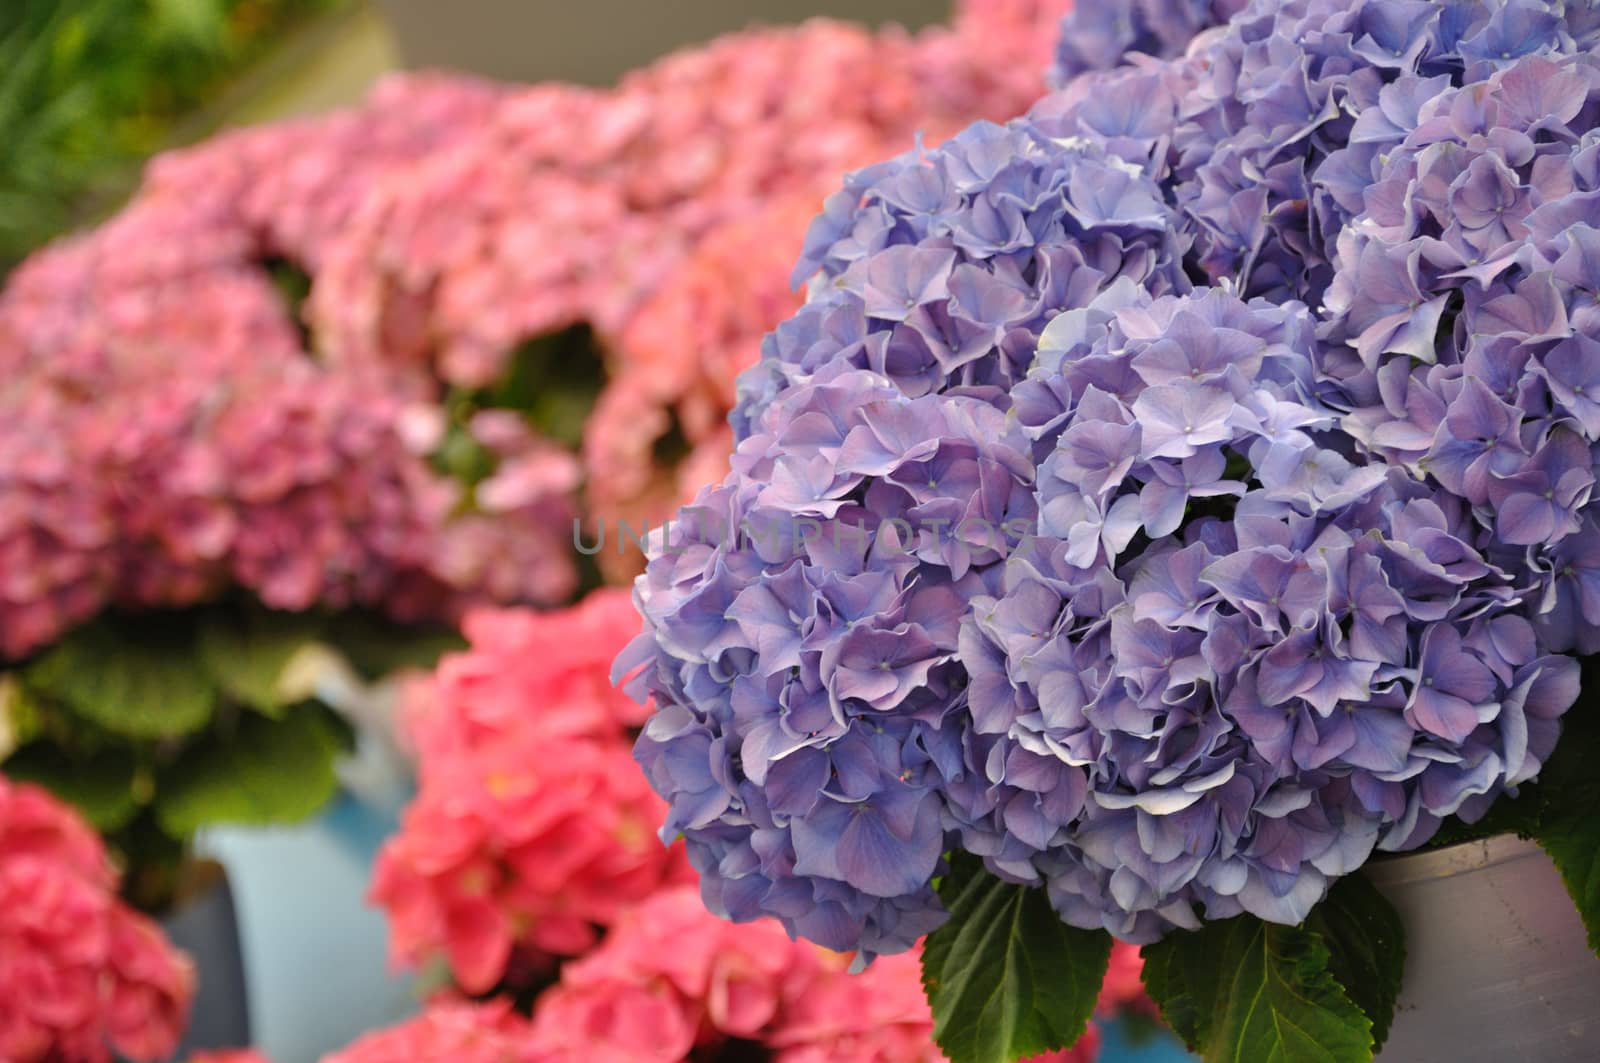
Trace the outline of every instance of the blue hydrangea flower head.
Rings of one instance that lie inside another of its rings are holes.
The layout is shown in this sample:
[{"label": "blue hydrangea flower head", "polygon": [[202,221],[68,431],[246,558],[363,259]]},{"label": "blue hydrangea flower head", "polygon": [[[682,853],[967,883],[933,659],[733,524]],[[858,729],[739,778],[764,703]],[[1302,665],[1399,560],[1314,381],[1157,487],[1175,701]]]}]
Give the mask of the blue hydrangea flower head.
[{"label": "blue hydrangea flower head", "polygon": [[1137,941],[1244,910],[1278,922],[1298,923],[1335,877],[1358,867],[1376,846],[1407,848],[1427,838],[1446,815],[1478,812],[1498,792],[1532,776],[1555,744],[1556,720],[1576,693],[1576,662],[1539,651],[1515,585],[1459,537],[1471,523],[1429,501],[1424,486],[1403,471],[1341,454],[1336,414],[1313,399],[1313,326],[1306,307],[1250,302],[1217,290],[1155,299],[1130,287],[1056,318],[1041,337],[1039,361],[1017,393],[1024,430],[1050,447],[1037,472],[1038,532],[1008,560],[1003,594],[974,598],[961,635],[975,747],[984,751],[984,785],[967,787],[966,845],[1012,879],[1046,882],[1063,919]]},{"label": "blue hydrangea flower head", "polygon": [[1600,15],[1589,2],[1354,0],[1083,4],[1068,22],[1058,89],[1010,125],[977,124],[946,143],[852,173],[810,229],[795,276],[809,296],[740,381],[731,472],[654,539],[634,593],[646,627],[617,668],[657,709],[637,743],[637,757],[671,810],[663,835],[685,837],[709,906],[734,920],[776,916],[795,934],[869,956],[906,948],[945,917],[932,887],[946,853],[965,849],[1005,879],[1043,885],[1063,920],[1138,941],[1241,912],[1291,924],[1374,852],[1420,846],[1452,815],[1470,821],[1539,773],[1579,692],[1574,651],[1600,651],[1600,41]]},{"label": "blue hydrangea flower head", "polygon": [[1048,77],[1051,84],[1058,87],[1087,72],[1113,69],[1127,64],[1137,55],[1168,59],[1177,58],[1200,32],[1223,24],[1246,5],[1246,0],[1079,0],[1063,19],[1054,62]]},{"label": "blue hydrangea flower head", "polygon": [[958,388],[991,388],[1001,396],[1031,363],[1035,338],[1052,315],[1086,302],[1117,278],[1127,278],[1156,292],[1183,291],[1189,286],[1180,264],[1185,245],[1161,190],[1140,166],[1108,151],[1103,137],[1052,138],[1024,120],[1004,127],[980,122],[933,151],[919,151],[851,175],[811,226],[795,280],[811,279],[813,299],[765,340],[760,364],[742,377],[733,422],[741,438],[753,431],[753,420],[774,395],[839,362],[880,373],[912,396]]}]

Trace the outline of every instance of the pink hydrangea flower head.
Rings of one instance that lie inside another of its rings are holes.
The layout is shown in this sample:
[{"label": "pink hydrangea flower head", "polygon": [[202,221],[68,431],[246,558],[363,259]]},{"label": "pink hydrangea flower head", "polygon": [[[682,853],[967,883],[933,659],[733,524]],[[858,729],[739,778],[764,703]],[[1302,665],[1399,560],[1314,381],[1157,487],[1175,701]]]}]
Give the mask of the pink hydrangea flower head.
[{"label": "pink hydrangea flower head", "polygon": [[771,1037],[777,1063],[828,1063],[840,1060],[864,1063],[941,1063],[946,1059],[932,1040],[933,1023],[920,978],[920,958],[915,952],[877,959],[865,972],[852,976],[845,971],[846,958],[825,952],[822,969],[788,1005],[782,1026]]},{"label": "pink hydrangea flower head", "polygon": [[[605,91],[548,85],[509,89],[458,78],[413,75],[385,82],[361,108],[235,132],[153,161],[134,201],[102,227],[42,250],[15,272],[0,301],[0,653],[22,657],[106,606],[183,606],[239,587],[280,608],[373,606],[402,619],[450,620],[475,604],[554,604],[576,587],[567,534],[581,492],[600,517],[660,518],[692,483],[712,478],[726,460],[733,375],[756,357],[759,336],[794,306],[785,281],[805,220],[844,171],[910,149],[919,133],[931,144],[978,117],[1007,118],[1033,101],[1059,0],[968,0],[953,25],[911,35],[826,21],[736,34],[664,58]],[[495,467],[486,480],[467,485],[432,465],[452,398],[500,379],[523,341],[582,322],[592,326],[610,372],[581,460],[532,435],[474,422],[466,429]],[[304,271],[312,289],[293,312],[277,289],[286,269]],[[627,558],[606,563],[613,576],[631,572]]]},{"label": "pink hydrangea flower head", "polygon": [[39,788],[0,779],[0,1058],[10,1063],[109,1063],[113,1053],[140,1063],[169,1057],[186,1025],[195,975],[187,958],[172,948],[152,921],[126,907],[116,896],[117,878],[98,839],[86,823]]},{"label": "pink hydrangea flower head", "polygon": [[570,608],[545,612],[522,609],[479,609],[466,614],[462,628],[470,644],[467,650],[445,656],[430,675],[406,686],[402,712],[425,779],[441,766],[506,741],[515,732],[532,732],[530,740],[572,738],[623,739],[625,729],[640,725],[649,712],[613,686],[609,677],[612,660],[638,632],[639,623],[627,590],[601,588]]},{"label": "pink hydrangea flower head", "polygon": [[671,1063],[687,1058],[694,1046],[720,1043],[731,1037],[762,1042],[771,1033],[786,1001],[819,968],[819,954],[809,946],[792,942],[775,922],[729,925],[708,914],[695,890],[687,887],[660,892],[624,915],[598,949],[563,968],[560,985],[541,997],[533,1023],[538,1044],[559,1059],[578,1059],[588,1049],[604,1058]]},{"label": "pink hydrangea flower head", "polygon": [[380,855],[371,895],[391,916],[393,957],[407,965],[437,953],[447,956],[459,984],[478,993],[553,956],[580,955],[630,905],[689,874],[680,849],[663,847],[655,836],[665,810],[631,761],[628,730],[640,722],[643,710],[610,684],[610,662],[635,634],[638,623],[627,591],[601,589],[571,608],[543,614],[527,610],[477,610],[464,619],[470,649],[444,657],[434,672],[405,689],[403,714],[417,757],[421,788],[398,833]]}]

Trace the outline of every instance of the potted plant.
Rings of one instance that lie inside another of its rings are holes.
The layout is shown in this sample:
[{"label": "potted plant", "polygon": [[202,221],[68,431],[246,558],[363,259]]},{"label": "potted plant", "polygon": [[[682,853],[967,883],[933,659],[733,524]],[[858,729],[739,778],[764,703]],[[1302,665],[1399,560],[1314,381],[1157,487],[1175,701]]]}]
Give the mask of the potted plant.
[{"label": "potted plant", "polygon": [[[1059,90],[1008,127],[988,125],[850,177],[811,228],[799,269],[812,295],[741,382],[732,470],[656,538],[634,594],[646,628],[616,670],[656,705],[635,754],[671,810],[663,837],[685,837],[709,907],[734,920],[776,916],[795,934],[871,957],[904,951],[926,932],[923,971],[941,1046],[954,1062],[1010,1060],[1071,1042],[1083,1028],[1113,937],[1144,945],[1145,983],[1168,1021],[1205,1059],[1371,1060],[1393,1030],[1403,1060],[1507,1057],[1593,1059],[1599,1043],[1597,720],[1579,659],[1598,648],[1595,367],[1595,27],[1585,14],[1494,4],[1439,5],[1257,2],[1183,46],[1178,38],[1229,12],[1087,5],[1065,31],[1110,44],[1063,48]],[[1550,987],[1538,1006],[1485,1008],[1506,972],[1439,949],[1441,919],[1458,941],[1499,941]],[[1485,921],[1520,921],[1519,893],[1549,937],[1485,930]],[[1574,905],[1560,923],[1543,906],[1558,872]],[[1486,912],[1481,883],[1509,873],[1518,885]],[[1425,961],[1457,971],[1405,970],[1406,937]],[[1462,1001],[1426,993],[1475,982]],[[1409,990],[1432,1010],[1395,1010]]]}]

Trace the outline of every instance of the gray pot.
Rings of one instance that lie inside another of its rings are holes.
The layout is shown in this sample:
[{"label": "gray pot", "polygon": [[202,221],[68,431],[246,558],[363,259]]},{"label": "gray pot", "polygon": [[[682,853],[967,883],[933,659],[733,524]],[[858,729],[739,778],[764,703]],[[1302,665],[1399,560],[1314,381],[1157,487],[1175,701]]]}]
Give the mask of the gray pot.
[{"label": "gray pot", "polygon": [[1364,872],[1398,909],[1405,926],[1407,950],[1404,979],[1393,1027],[1379,1058],[1385,1063],[1591,1063],[1600,1062],[1600,959],[1588,948],[1584,928],[1552,862],[1537,846],[1509,835],[1370,863]]},{"label": "gray pot", "polygon": [[251,1041],[245,973],[233,897],[226,874],[219,866],[208,887],[185,901],[159,921],[172,943],[186,952],[195,963],[197,983],[189,1027],[174,1059],[185,1060],[193,1051],[248,1047]]}]

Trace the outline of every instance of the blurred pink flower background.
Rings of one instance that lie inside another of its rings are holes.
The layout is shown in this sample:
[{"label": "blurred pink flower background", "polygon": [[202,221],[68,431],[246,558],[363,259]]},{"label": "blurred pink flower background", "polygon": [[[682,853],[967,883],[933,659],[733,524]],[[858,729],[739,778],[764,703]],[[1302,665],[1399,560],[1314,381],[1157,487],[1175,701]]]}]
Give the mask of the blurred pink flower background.
[{"label": "blurred pink flower background", "polygon": [[[105,607],[181,607],[242,586],[276,609],[370,605],[401,619],[453,619],[477,603],[557,604],[577,588],[569,531],[581,497],[597,520],[662,516],[691,487],[719,475],[729,444],[724,422],[734,375],[755,357],[760,336],[796,305],[786,277],[807,219],[844,171],[941,138],[978,117],[1005,119],[1038,95],[1061,0],[967,0],[951,25],[911,35],[828,22],[738,34],[667,57],[608,91],[553,85],[514,88],[437,75],[392,78],[358,110],[244,130],[155,160],[133,202],[104,226],[40,251],[15,272],[0,302],[0,654],[20,658]],[[493,469],[480,483],[463,483],[439,470],[450,398],[502,378],[519,343],[584,322],[593,328],[607,378],[579,454],[566,452],[516,419],[479,414],[464,427]],[[276,285],[300,270],[311,282],[297,316]],[[611,571],[625,576],[634,560],[610,557]],[[659,453],[678,434],[689,453]]]}]

